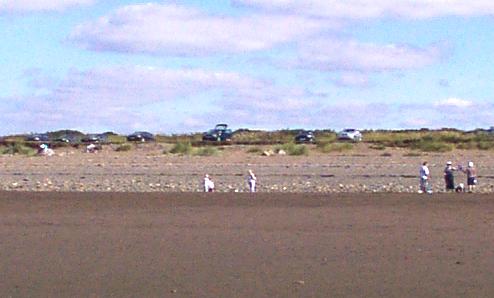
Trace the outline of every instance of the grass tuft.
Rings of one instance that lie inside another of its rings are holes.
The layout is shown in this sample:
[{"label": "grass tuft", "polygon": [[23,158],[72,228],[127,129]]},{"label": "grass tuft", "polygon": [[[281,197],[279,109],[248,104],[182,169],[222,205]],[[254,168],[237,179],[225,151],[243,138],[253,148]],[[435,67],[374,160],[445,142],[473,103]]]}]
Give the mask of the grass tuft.
[{"label": "grass tuft", "polygon": [[19,143],[14,143],[6,146],[2,146],[0,149],[1,154],[6,154],[13,155],[18,154],[23,155],[32,156],[36,155],[37,151],[34,149],[23,144]]},{"label": "grass tuft", "polygon": [[206,147],[202,147],[195,150],[194,155],[203,156],[210,156],[217,155],[218,153],[218,149],[214,147],[208,146]]},{"label": "grass tuft", "polygon": [[169,153],[173,154],[177,154],[188,155],[192,154],[193,150],[193,148],[190,142],[179,142],[175,144],[169,152]]},{"label": "grass tuft", "polygon": [[340,152],[347,151],[353,149],[353,144],[351,143],[327,143],[325,144],[318,144],[318,148],[321,152],[325,153],[336,152]]},{"label": "grass tuft", "polygon": [[288,143],[281,145],[277,146],[274,148],[275,152],[279,152],[281,150],[285,151],[287,155],[294,156],[308,155],[309,154],[309,150],[307,146],[303,145],[299,145],[292,143]]}]

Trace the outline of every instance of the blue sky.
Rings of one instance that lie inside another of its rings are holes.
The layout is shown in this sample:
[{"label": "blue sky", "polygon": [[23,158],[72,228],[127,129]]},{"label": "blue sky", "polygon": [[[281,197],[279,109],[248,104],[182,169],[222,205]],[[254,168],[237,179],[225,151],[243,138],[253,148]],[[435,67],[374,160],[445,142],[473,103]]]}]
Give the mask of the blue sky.
[{"label": "blue sky", "polygon": [[392,129],[453,127],[463,129],[485,128],[494,125],[494,59],[494,4],[486,0],[382,0],[374,1],[352,0],[276,0],[156,1],[152,2],[84,0],[0,0],[0,81],[0,110],[5,123],[0,128],[0,134],[39,132],[62,129],[75,129],[87,132],[115,131],[121,133],[143,130],[159,133],[195,132],[204,130],[219,122],[227,122],[234,128],[331,128]]}]

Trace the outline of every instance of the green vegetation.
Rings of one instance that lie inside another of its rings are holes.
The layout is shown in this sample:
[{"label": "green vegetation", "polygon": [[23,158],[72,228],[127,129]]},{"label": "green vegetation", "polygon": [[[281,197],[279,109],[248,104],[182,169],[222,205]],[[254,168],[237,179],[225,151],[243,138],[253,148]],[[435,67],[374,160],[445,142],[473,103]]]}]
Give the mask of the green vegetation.
[{"label": "green vegetation", "polygon": [[36,155],[37,151],[36,150],[21,143],[16,142],[5,146],[0,147],[0,153],[3,154],[12,154],[10,155],[18,154],[23,155],[32,156]]},{"label": "green vegetation", "polygon": [[177,142],[168,153],[175,154],[189,155],[192,154],[193,150],[193,148],[190,142]]},{"label": "green vegetation", "polygon": [[340,152],[347,151],[353,149],[353,144],[351,143],[328,143],[324,144],[320,143],[322,144],[318,144],[317,149],[324,153],[336,152]]},{"label": "green vegetation", "polygon": [[309,153],[308,147],[305,145],[299,145],[292,143],[288,143],[281,145],[277,146],[274,148],[275,152],[280,152],[281,150],[285,151],[287,155],[294,156],[308,155]]},{"label": "green vegetation", "polygon": [[[109,143],[116,144],[121,144],[124,146],[130,144],[125,144],[127,140],[128,139],[124,136],[119,135],[109,134],[107,137]],[[127,150],[123,150],[121,151],[126,151],[130,150],[130,148]]]},{"label": "green vegetation", "polygon": [[193,152],[194,155],[203,156],[210,156],[217,155],[218,153],[218,149],[214,147],[208,146],[204,147],[198,148]]}]

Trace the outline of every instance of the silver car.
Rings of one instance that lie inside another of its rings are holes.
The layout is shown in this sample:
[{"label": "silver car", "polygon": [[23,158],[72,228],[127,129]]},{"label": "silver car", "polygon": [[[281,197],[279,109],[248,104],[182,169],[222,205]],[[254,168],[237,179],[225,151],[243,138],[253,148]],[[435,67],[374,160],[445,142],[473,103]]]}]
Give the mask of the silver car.
[{"label": "silver car", "polygon": [[355,142],[360,142],[362,139],[362,135],[360,131],[355,129],[344,129],[344,130],[338,133],[338,139],[341,140],[347,140]]}]

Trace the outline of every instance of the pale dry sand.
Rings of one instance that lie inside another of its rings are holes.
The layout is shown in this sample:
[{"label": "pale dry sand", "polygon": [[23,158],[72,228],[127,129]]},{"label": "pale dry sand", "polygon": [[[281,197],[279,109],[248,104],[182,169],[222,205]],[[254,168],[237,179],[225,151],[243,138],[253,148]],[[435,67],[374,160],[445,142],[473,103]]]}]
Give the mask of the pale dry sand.
[{"label": "pale dry sand", "polygon": [[[247,192],[247,171],[252,168],[259,178],[258,190],[264,192],[418,192],[418,171],[422,161],[428,160],[432,171],[434,191],[443,191],[442,171],[447,160],[452,160],[454,164],[465,164],[471,159],[477,164],[479,175],[479,192],[494,192],[494,154],[490,151],[457,151],[446,153],[431,153],[418,156],[407,156],[410,150],[388,149],[384,151],[369,149],[366,144],[361,144],[354,150],[342,153],[321,154],[312,148],[309,156],[279,156],[267,157],[246,153],[249,147],[235,146],[227,147],[216,156],[209,157],[168,155],[162,154],[165,145],[157,144],[141,145],[135,147],[129,152],[116,152],[107,145],[102,152],[97,154],[88,154],[76,149],[58,149],[55,156],[47,157],[0,156],[0,189],[7,190],[36,191],[74,191],[147,192],[151,191],[162,192],[197,192],[202,190],[202,178],[205,173],[209,173],[215,181],[218,192]],[[457,173],[457,182],[466,182],[465,174]]]}]

